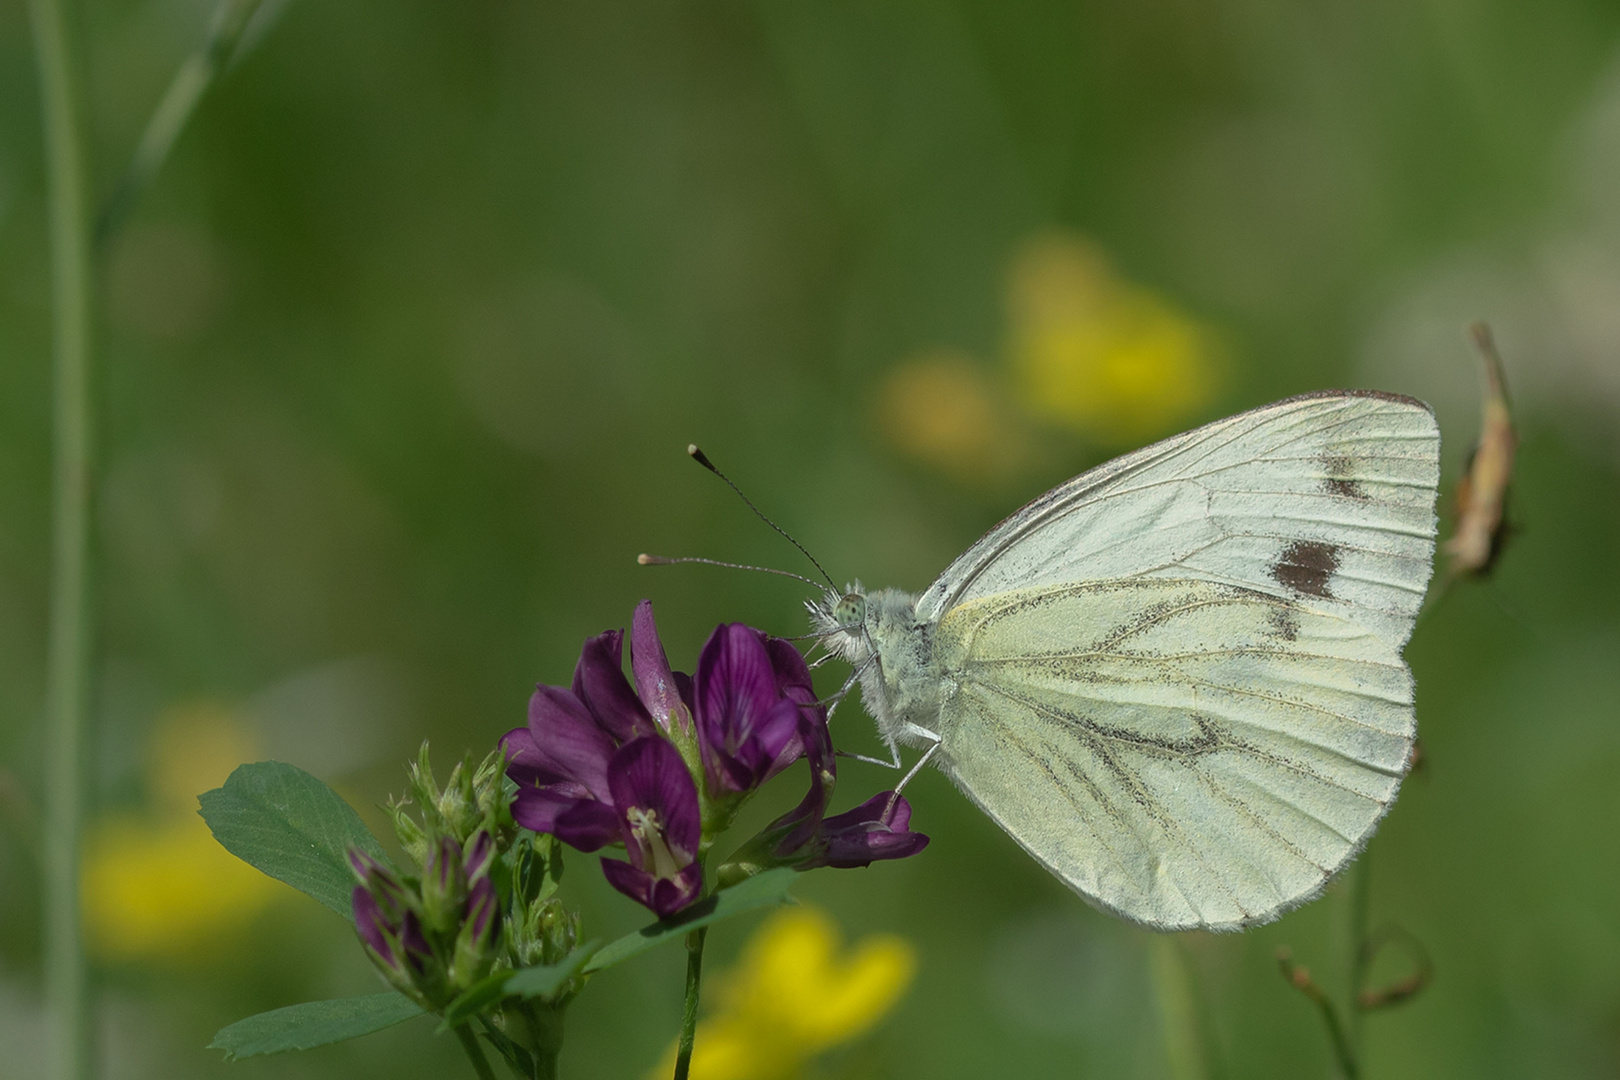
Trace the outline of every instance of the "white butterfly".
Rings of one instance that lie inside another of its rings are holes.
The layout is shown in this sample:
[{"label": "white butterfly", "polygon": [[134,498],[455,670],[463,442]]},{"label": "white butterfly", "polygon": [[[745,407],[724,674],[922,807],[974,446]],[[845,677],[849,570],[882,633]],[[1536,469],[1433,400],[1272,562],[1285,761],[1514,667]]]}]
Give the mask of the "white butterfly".
[{"label": "white butterfly", "polygon": [[889,746],[915,745],[1037,860],[1094,905],[1153,928],[1227,930],[1264,922],[1311,898],[1361,849],[1394,798],[1409,761],[1415,730],[1412,675],[1401,657],[1430,578],[1435,544],[1439,433],[1429,407],[1409,397],[1337,390],[1292,398],[1207,425],[1111,461],[1045,494],[1005,520],[964,553],[922,595],[855,587],[811,607],[822,642],[855,665],[865,703]]}]

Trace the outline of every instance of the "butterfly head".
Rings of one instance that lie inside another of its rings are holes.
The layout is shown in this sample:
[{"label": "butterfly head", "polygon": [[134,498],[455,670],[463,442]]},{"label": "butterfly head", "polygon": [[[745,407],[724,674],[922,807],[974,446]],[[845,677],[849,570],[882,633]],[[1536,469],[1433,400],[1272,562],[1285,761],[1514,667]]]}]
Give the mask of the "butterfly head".
[{"label": "butterfly head", "polygon": [[867,612],[867,598],[864,588],[857,582],[847,587],[842,594],[828,588],[818,600],[807,601],[813,632],[820,637],[825,648],[852,663],[861,663],[870,654],[871,648],[866,630]]}]

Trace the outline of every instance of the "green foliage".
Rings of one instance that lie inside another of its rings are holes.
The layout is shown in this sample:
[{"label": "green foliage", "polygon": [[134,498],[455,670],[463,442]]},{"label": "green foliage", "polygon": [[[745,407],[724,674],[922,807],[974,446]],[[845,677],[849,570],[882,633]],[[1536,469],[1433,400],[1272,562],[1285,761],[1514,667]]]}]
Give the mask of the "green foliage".
[{"label": "green foliage", "polygon": [[277,762],[262,762],[238,766],[223,787],[200,795],[201,813],[216,839],[233,854],[271,876],[290,885],[346,917],[351,917],[351,894],[356,882],[345,855],[351,845],[386,863],[381,847],[352,808],[323,782],[295,766]]},{"label": "green foliage", "polygon": [[506,998],[554,1000],[570,981],[581,974],[586,964],[598,949],[597,943],[593,942],[578,947],[559,963],[498,971],[471,987],[448,1005],[443,1012],[445,1028],[468,1020]]},{"label": "green foliage", "polygon": [[208,1048],[222,1050],[231,1059],[313,1048],[373,1033],[423,1014],[422,1008],[394,991],[379,994],[303,1003],[258,1014],[229,1025],[217,1032]]},{"label": "green foliage", "polygon": [[789,902],[788,891],[799,875],[789,868],[777,868],[757,875],[732,888],[717,893],[671,917],[658,921],[613,942],[596,952],[583,969],[589,974],[617,964],[663,944],[683,938],[687,932],[763,907]]}]

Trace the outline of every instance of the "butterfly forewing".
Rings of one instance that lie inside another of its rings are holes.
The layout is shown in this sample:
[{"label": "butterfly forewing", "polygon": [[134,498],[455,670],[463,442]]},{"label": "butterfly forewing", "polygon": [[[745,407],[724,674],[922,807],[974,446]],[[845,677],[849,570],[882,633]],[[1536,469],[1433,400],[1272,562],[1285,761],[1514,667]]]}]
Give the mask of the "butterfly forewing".
[{"label": "butterfly forewing", "polygon": [[1076,890],[1109,910],[1159,928],[1232,928],[1265,920],[1312,896],[1367,838],[1395,794],[1413,736],[1411,678],[1393,645],[1336,614],[1303,609],[1265,594],[1224,584],[1192,581],[1127,580],[1021,590],[960,605],[947,615],[936,635],[936,655],[958,686],[940,716],[942,768],[1023,846]]},{"label": "butterfly forewing", "polygon": [[1406,641],[1432,568],[1439,434],[1428,407],[1411,399],[1357,392],[1333,392],[1290,399],[1208,425],[1117,459],[1063,485],[1015,513],[956,560],[922,598],[917,609],[924,619],[939,619],[954,605],[1016,589],[1133,577],[1221,581],[1335,610],[1399,645]]}]

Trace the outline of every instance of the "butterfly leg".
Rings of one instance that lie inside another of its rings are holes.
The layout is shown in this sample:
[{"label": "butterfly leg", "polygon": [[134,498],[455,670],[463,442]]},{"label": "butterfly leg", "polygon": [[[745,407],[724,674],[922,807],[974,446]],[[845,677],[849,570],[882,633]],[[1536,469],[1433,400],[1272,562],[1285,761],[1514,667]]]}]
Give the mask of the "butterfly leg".
[{"label": "butterfly leg", "polygon": [[891,751],[891,758],[887,760],[842,750],[834,750],[835,756],[842,758],[883,766],[894,769],[899,769],[902,764],[898,745],[891,743],[889,747]]},{"label": "butterfly leg", "polygon": [[839,758],[898,769],[900,765],[899,760],[888,760],[847,751],[835,749],[834,753]]},{"label": "butterfly leg", "polygon": [[[869,658],[867,662],[852,671],[838,691],[817,703],[827,707],[827,719],[829,723],[839,704],[841,704],[857,684],[861,676],[873,661]],[[895,767],[899,767],[897,761]]]},{"label": "butterfly leg", "polygon": [[918,727],[917,732],[927,735],[934,740],[932,743],[896,786],[885,808],[884,815],[885,819],[890,814],[903,789],[909,782],[935,754],[939,750],[941,743],[938,736]]}]

